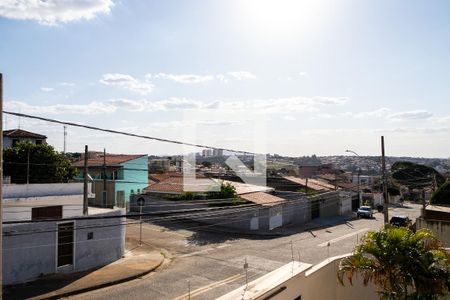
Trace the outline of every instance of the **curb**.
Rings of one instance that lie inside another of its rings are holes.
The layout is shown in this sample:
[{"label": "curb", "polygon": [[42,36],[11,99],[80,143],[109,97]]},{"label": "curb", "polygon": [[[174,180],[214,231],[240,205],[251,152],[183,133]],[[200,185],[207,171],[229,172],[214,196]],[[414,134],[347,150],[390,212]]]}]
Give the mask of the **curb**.
[{"label": "curb", "polygon": [[59,299],[63,297],[66,297],[75,295],[106,287],[115,285],[136,279],[145,275],[155,270],[161,266],[166,259],[161,255],[163,258],[157,265],[150,269],[143,271],[138,274],[124,278],[119,279],[88,287],[84,288],[81,288],[77,290],[70,291],[58,293],[47,297],[43,297],[37,296],[30,299],[33,299],[45,300],[50,299]]}]

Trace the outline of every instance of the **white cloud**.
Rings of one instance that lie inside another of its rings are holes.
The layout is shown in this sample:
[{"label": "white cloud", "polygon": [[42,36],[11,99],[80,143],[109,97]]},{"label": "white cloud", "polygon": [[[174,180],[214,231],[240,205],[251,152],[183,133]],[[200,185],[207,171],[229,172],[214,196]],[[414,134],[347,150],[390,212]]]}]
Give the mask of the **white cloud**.
[{"label": "white cloud", "polygon": [[0,16],[13,19],[22,20],[33,20],[45,25],[55,25],[59,23],[66,23],[83,19],[89,20],[93,18],[98,14],[109,14],[114,4],[112,0],[91,0],[89,1],[83,0],[3,0],[0,3]]},{"label": "white cloud", "polygon": [[283,119],[283,120],[288,121],[295,121],[296,119],[295,117],[291,115],[286,115],[288,116],[284,116]]},{"label": "white cloud", "polygon": [[388,115],[387,118],[393,120],[423,120],[431,118],[433,114],[427,111],[423,110],[415,110],[413,111],[408,111],[400,112]]},{"label": "white cloud", "polygon": [[75,83],[71,82],[60,82],[62,83],[58,83],[62,86],[66,86],[71,87],[75,86]]},{"label": "white cloud", "polygon": [[111,113],[116,111],[117,107],[103,103],[99,102],[92,102],[88,104],[83,105],[73,104],[59,104],[44,106],[40,106],[30,105],[26,103],[18,101],[6,101],[5,104],[5,109],[13,111],[19,111],[24,113],[51,114],[100,114]]},{"label": "white cloud", "polygon": [[256,76],[250,72],[246,71],[236,71],[232,72],[227,72],[227,75],[231,77],[233,79],[241,81],[242,80],[251,80],[256,79]]},{"label": "white cloud", "polygon": [[185,84],[200,83],[211,81],[215,79],[225,83],[227,83],[231,80],[238,80],[236,81],[256,79],[256,76],[250,72],[246,71],[235,71],[233,72],[228,72],[224,74],[215,74],[217,75],[209,74],[204,75],[192,74],[175,74],[167,73],[147,74],[146,77],[148,79],[157,79],[170,80],[176,82]]},{"label": "white cloud", "polygon": [[378,109],[373,111],[361,112],[354,114],[354,117],[359,118],[376,117],[381,118],[386,117],[387,114],[391,112],[391,109],[383,107],[383,108]]},{"label": "white cloud", "polygon": [[148,74],[146,76],[147,78],[151,78],[162,79],[171,80],[180,83],[200,83],[210,81],[214,79],[214,75],[206,75],[184,74],[175,74],[159,73],[154,75]]},{"label": "white cloud", "polygon": [[54,91],[54,88],[48,87],[41,87],[41,89],[40,87],[41,91],[46,92],[50,92]]},{"label": "white cloud", "polygon": [[100,83],[111,86],[117,86],[130,91],[144,95],[148,94],[152,91],[154,86],[150,82],[146,81],[144,82],[134,78],[131,75],[118,73],[108,73],[103,75],[101,79],[100,78]]},{"label": "white cloud", "polygon": [[303,71],[301,72],[299,72],[299,76],[303,77],[307,77],[309,74],[307,72]]},{"label": "white cloud", "polygon": [[86,104],[59,104],[43,106],[33,105],[18,101],[8,101],[4,104],[7,109],[27,113],[54,114],[104,114],[113,113],[119,111],[146,112],[177,110],[211,110],[229,112],[275,113],[286,113],[316,111],[321,107],[327,105],[338,105],[346,103],[348,99],[344,97],[300,97],[280,98],[250,101],[224,101],[204,102],[183,98],[172,97],[164,100],[153,101],[145,100],[117,99],[113,99],[101,102],[96,101]]}]

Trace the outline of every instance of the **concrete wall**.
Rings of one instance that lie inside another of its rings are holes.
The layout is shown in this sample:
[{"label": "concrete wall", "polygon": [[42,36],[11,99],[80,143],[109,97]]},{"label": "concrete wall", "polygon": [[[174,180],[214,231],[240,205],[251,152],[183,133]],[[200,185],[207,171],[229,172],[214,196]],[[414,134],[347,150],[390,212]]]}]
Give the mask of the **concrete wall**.
[{"label": "concrete wall", "polygon": [[[3,250],[3,281],[5,285],[30,281],[38,278],[39,276],[64,271],[79,271],[101,266],[121,258],[124,252],[125,233],[124,218],[115,218],[99,220],[75,220],[75,230],[74,263],[71,268],[63,270],[57,268],[57,224],[70,221],[52,222],[43,222],[28,224],[4,225]],[[124,210],[104,210],[95,216],[121,215]],[[87,240],[87,232],[93,232],[93,239]]]},{"label": "concrete wall", "polygon": [[131,212],[139,212],[140,208],[137,202],[137,199],[142,198],[144,199],[144,205],[142,208],[142,212],[153,212],[176,211],[182,211],[190,209],[194,209],[209,208],[206,202],[203,204],[196,200],[194,205],[188,201],[175,201],[165,200],[163,196],[160,196],[145,194],[143,195],[133,195],[130,197],[129,210]]},{"label": "concrete wall", "polygon": [[450,247],[450,222],[448,221],[438,220],[426,219],[426,220],[420,217],[416,219],[416,229],[428,229],[438,236],[443,243],[445,247]]},{"label": "concrete wall", "polygon": [[50,183],[46,184],[9,184],[3,186],[3,199],[12,198],[17,198],[38,197],[49,196],[72,195],[83,195],[83,183]]},{"label": "concrete wall", "polygon": [[[253,218],[258,218],[258,230],[252,230],[254,232],[266,232],[270,231],[269,226],[270,206],[260,206],[253,209],[242,209],[237,206],[231,206],[227,208],[233,211],[214,212],[214,215],[206,215],[197,213],[186,218],[208,224],[215,224],[220,226],[232,228],[236,230],[245,231],[251,230],[251,224]],[[280,197],[287,198],[288,203],[280,205],[282,212],[282,222],[283,226],[290,225],[301,225],[311,220],[311,200],[301,193],[289,192],[277,192],[273,195]],[[207,203],[196,200],[194,205],[188,201],[170,201],[162,199],[155,195],[145,195],[135,195],[130,198],[130,212],[139,212],[139,207],[136,199],[143,198],[145,202],[142,211],[147,212],[182,211],[192,209],[202,209],[211,208]],[[340,211],[340,203],[339,192],[330,192],[322,194],[315,199],[321,199],[320,210],[320,217],[338,216]]]},{"label": "concrete wall", "polygon": [[338,191],[334,191],[332,192],[328,192],[316,195],[308,198],[310,202],[315,201],[319,201],[320,205],[320,216],[318,217],[324,218],[328,217],[337,216],[340,214],[340,198],[339,193]]},{"label": "concrete wall", "polygon": [[63,206],[63,218],[82,215],[83,199],[83,183],[56,183],[54,184],[12,184],[3,186],[3,215],[4,221],[31,220],[32,208],[35,207],[55,206],[59,205]]},{"label": "concrete wall", "polygon": [[337,275],[338,266],[342,256],[338,256],[325,261],[313,267],[308,264],[297,262],[290,263],[259,278],[249,283],[244,293],[245,286],[231,292],[217,299],[219,300],[250,299],[293,300],[300,296],[302,300],[320,300],[324,299],[345,300],[374,300],[379,298],[373,285],[364,286],[360,276],[354,276],[352,286],[345,280],[345,286],[340,285],[337,280]]},{"label": "concrete wall", "polygon": [[346,215],[352,212],[352,192],[346,192],[340,191],[342,192],[339,192],[340,201],[339,203],[340,211],[340,215]]},{"label": "concrete wall", "polygon": [[83,214],[83,195],[67,195],[65,196],[58,196],[36,197],[25,198],[5,199],[3,205],[3,221],[8,221],[31,220],[32,214],[32,208],[35,207],[56,206],[61,205],[63,208],[63,218],[78,216]]}]

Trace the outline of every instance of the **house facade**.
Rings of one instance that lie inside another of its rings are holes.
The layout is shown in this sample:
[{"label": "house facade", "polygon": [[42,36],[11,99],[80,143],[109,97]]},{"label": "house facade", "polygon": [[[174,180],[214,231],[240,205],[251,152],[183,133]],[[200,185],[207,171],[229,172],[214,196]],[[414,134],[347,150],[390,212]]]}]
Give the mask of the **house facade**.
[{"label": "house facade", "polygon": [[3,133],[3,148],[5,149],[13,147],[15,144],[26,141],[35,144],[42,144],[46,143],[47,136],[27,131],[20,129],[13,129],[11,130],[4,130]]},{"label": "house facade", "polygon": [[[77,272],[94,268],[110,263],[122,257],[124,253],[125,240],[124,209],[108,209],[88,207],[88,215],[83,215],[83,183],[77,183],[53,184],[4,185],[3,214],[4,218],[3,231],[3,281],[5,285],[16,284],[34,280],[42,276],[57,273]],[[102,218],[102,226],[99,226],[99,218]]]},{"label": "house facade", "polygon": [[[106,154],[95,152],[90,152],[87,160],[88,168],[88,179],[92,184],[92,190],[95,198],[90,199],[90,205],[98,207],[112,208],[116,206],[124,208],[128,207],[129,203],[130,195],[139,194],[148,186],[148,155],[140,155]],[[78,174],[75,179],[81,181],[84,177],[84,156],[72,165],[77,168]]]}]

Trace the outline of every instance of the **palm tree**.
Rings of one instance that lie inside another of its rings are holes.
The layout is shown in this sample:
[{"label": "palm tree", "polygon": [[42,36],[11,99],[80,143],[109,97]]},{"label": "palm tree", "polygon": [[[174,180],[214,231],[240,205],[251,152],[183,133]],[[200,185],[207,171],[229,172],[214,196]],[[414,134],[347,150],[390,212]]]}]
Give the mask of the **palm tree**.
[{"label": "palm tree", "polygon": [[419,230],[415,233],[408,228],[387,226],[377,232],[370,231],[361,239],[361,243],[356,246],[352,255],[341,260],[337,275],[340,283],[344,286],[344,275],[352,285],[353,274],[360,273],[365,286],[371,282],[381,289],[379,292],[382,299],[437,299],[437,295],[448,295],[450,288],[450,254],[445,250],[437,237],[430,230]]}]

